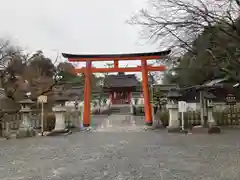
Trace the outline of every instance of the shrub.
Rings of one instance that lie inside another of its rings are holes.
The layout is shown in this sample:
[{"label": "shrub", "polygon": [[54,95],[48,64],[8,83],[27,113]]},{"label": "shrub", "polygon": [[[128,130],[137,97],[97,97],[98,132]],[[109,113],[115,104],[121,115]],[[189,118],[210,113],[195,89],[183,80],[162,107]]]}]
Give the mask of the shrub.
[{"label": "shrub", "polygon": [[169,115],[168,111],[164,111],[157,113],[156,117],[158,121],[159,120],[160,120],[163,126],[166,127],[169,125]]},{"label": "shrub", "polygon": [[47,113],[45,117],[45,119],[44,123],[45,121],[44,126],[44,131],[52,131],[55,127],[55,115],[52,113]]}]

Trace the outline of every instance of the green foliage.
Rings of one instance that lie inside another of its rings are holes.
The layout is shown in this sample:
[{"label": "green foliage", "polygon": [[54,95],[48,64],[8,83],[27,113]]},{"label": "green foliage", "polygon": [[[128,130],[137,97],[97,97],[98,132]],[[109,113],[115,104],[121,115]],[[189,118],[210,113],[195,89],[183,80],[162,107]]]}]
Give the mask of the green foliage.
[{"label": "green foliage", "polygon": [[28,59],[27,66],[28,69],[32,72],[38,72],[33,74],[36,74],[38,76],[44,76],[51,77],[55,74],[55,70],[56,70],[54,65],[51,59],[45,57],[42,51],[37,51],[32,57]]},{"label": "green foliage", "polygon": [[[226,76],[237,81],[240,81],[239,69],[240,67],[240,41],[225,33],[219,30],[219,26],[223,26],[220,24],[210,28],[206,28],[194,41],[192,46],[192,50],[185,53],[181,58],[179,64],[172,69],[177,73],[174,76],[169,72],[165,74],[164,81],[171,83],[177,83],[181,86],[189,86],[193,85],[202,84],[208,80],[212,80],[216,78],[222,78]],[[236,33],[229,27],[220,27],[231,33]]]}]

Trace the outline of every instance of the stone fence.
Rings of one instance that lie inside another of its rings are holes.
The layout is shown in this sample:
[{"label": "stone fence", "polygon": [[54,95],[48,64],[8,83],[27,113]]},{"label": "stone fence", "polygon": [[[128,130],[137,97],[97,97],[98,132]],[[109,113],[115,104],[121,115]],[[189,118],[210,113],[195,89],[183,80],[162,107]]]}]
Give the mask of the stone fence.
[{"label": "stone fence", "polygon": [[[236,107],[231,109],[232,108],[229,108],[225,107],[224,110],[219,111],[215,109],[216,110],[213,110],[212,114],[216,124],[220,126],[233,126],[240,125],[240,108]],[[201,118],[200,111],[189,111],[185,113],[184,114],[184,120],[185,124],[190,124],[194,126],[199,125],[201,125]],[[168,126],[169,122],[169,111],[166,109],[162,110],[162,111],[157,113],[156,118],[157,120],[161,120],[162,123],[166,126]],[[180,112],[178,116],[180,125],[181,125],[180,114]]]}]

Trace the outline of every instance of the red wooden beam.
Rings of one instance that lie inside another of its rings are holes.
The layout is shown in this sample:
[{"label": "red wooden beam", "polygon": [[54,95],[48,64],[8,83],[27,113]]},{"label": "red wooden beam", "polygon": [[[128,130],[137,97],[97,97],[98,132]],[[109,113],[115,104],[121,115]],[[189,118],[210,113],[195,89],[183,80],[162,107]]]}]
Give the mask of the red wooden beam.
[{"label": "red wooden beam", "polygon": [[118,60],[114,60],[114,68],[118,68],[119,66],[119,64]]},{"label": "red wooden beam", "polygon": [[[91,73],[97,73],[114,72],[142,72],[142,67],[140,66],[136,67],[132,67],[120,68],[91,68]],[[166,69],[166,67],[164,66],[149,66],[145,69],[147,69],[147,71],[165,71]],[[76,71],[74,72],[79,73],[84,73],[86,72],[85,68],[78,68],[74,70]]]}]

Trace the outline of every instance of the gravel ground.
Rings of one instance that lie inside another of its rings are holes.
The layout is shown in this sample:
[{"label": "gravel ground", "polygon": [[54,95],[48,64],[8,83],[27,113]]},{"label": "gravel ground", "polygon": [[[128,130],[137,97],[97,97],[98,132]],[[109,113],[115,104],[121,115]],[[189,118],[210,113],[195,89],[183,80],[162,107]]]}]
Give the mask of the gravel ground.
[{"label": "gravel ground", "polygon": [[[134,125],[135,129],[125,122],[125,125],[121,125],[120,120],[114,117],[118,123],[114,123],[104,131],[104,127],[101,127],[101,131],[98,131],[98,125],[93,131],[85,132],[79,132],[68,136],[54,137],[41,137],[24,139],[0,140],[0,180],[17,180],[21,179],[26,180],[51,180],[95,180],[99,179],[110,180],[130,180],[134,179],[159,180],[229,180],[240,180],[240,131],[236,130],[226,130],[222,135],[198,135],[168,134],[165,130],[153,131],[143,131],[140,121]],[[107,124],[103,117],[100,121],[95,119],[96,124]],[[109,128],[116,129],[116,131],[108,131]],[[129,127],[132,131],[126,131]],[[125,131],[119,131],[119,129],[125,129]]]}]

